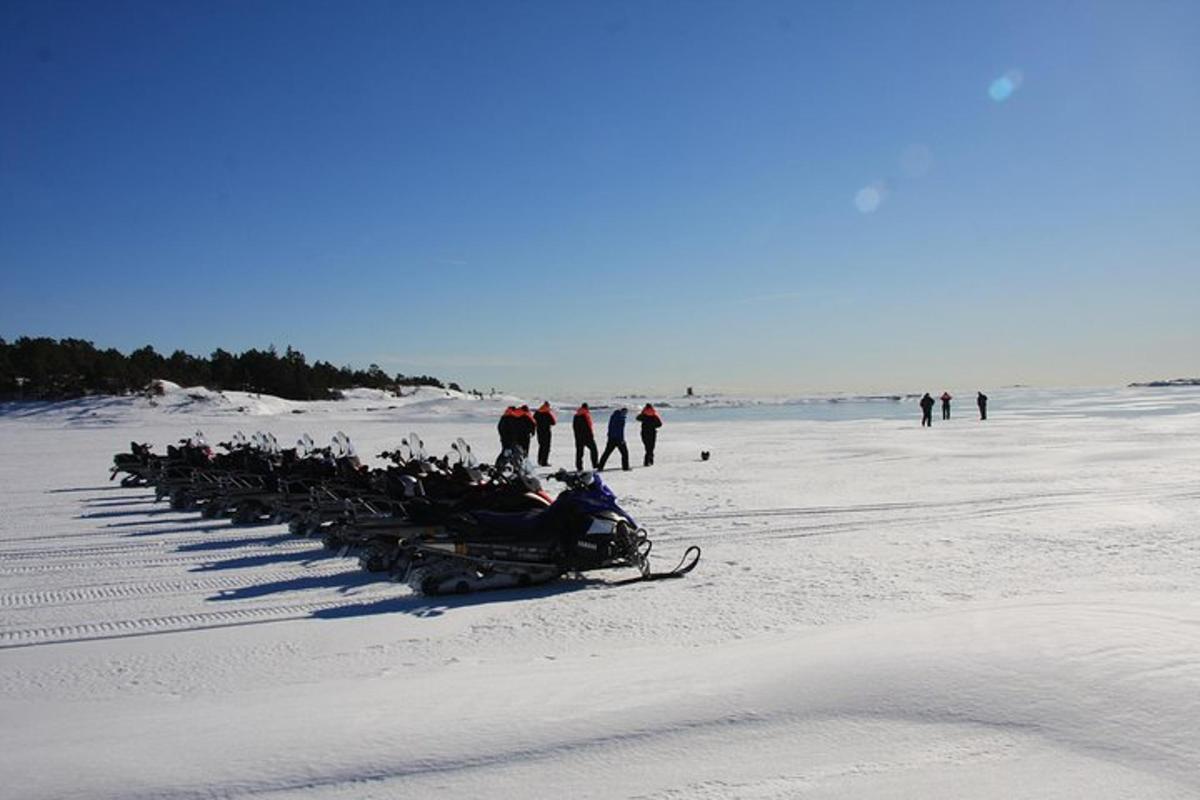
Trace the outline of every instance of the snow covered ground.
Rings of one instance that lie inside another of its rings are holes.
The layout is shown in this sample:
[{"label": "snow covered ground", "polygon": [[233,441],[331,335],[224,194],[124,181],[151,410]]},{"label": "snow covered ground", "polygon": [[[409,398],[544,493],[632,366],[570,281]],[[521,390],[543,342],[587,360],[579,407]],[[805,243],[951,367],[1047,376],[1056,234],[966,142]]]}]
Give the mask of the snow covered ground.
[{"label": "snow covered ground", "polygon": [[[606,475],[627,508],[650,530],[663,568],[692,543],[704,547],[702,564],[684,580],[613,587],[604,578],[451,599],[422,599],[274,526],[241,528],[156,506],[146,489],[119,489],[104,481],[111,456],[136,438],[163,445],[201,428],[213,441],[261,427],[288,443],[305,430],[320,442],[342,428],[368,456],[416,429],[435,453],[460,434],[491,455],[495,414],[510,398],[480,401],[427,389],[402,400],[362,391],[339,403],[295,404],[264,397],[172,392],[160,401],[113,399],[0,409],[0,795],[17,798],[708,797],[849,797],[1200,798],[1200,430],[1195,389],[993,392],[992,419],[981,424],[968,413],[924,431],[910,419],[688,421],[687,410],[666,411],[657,467]],[[554,461],[568,463],[569,418],[558,426]]]}]

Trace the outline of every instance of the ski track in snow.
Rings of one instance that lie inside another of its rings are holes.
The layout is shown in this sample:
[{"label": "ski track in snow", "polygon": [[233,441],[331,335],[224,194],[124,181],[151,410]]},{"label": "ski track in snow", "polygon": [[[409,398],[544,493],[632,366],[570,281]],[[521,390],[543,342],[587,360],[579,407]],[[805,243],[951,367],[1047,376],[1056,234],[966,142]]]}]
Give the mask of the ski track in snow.
[{"label": "ski track in snow", "polygon": [[[510,399],[486,403],[422,395],[397,406],[369,393],[291,414],[295,405],[269,398],[68,403],[1,414],[0,619],[0,772],[12,797],[162,798],[250,797],[302,800],[396,796],[682,797],[1200,797],[1200,537],[1200,421],[1192,395],[1175,389],[993,393],[993,421],[958,419],[921,431],[914,420],[693,422],[668,408],[655,468],[604,474],[624,504],[651,531],[656,562],[669,567],[690,543],[704,547],[702,564],[684,580],[616,587],[622,573],[469,597],[421,598],[276,525],[240,527],[167,508],[145,490],[104,483],[111,456],[134,440],[167,443],[202,427],[215,442],[240,427],[272,429],[284,443],[307,430],[320,442],[343,428],[366,455],[394,446],[412,429],[437,453],[462,434],[485,456],[494,437],[492,414]],[[554,456],[567,455],[570,426],[558,426]]]}]

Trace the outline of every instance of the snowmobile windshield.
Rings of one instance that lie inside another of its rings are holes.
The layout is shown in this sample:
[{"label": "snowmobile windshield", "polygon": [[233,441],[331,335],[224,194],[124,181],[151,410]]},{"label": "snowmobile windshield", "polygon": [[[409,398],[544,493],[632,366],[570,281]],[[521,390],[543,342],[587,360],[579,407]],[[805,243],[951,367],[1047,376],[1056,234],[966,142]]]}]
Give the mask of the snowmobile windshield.
[{"label": "snowmobile windshield", "polygon": [[427,457],[423,442],[415,432],[410,432],[407,440],[411,451],[413,460],[417,460],[424,461]]},{"label": "snowmobile windshield", "polygon": [[607,511],[614,511],[629,519],[637,527],[637,522],[632,516],[618,505],[616,496],[609,487],[605,485],[598,474],[594,474],[591,483],[585,487],[575,490],[574,500],[585,510],[591,513]]},{"label": "snowmobile windshield", "polygon": [[535,473],[536,468],[533,462],[527,457],[519,464],[517,472],[518,477],[528,490],[534,492],[542,492],[542,485]]}]

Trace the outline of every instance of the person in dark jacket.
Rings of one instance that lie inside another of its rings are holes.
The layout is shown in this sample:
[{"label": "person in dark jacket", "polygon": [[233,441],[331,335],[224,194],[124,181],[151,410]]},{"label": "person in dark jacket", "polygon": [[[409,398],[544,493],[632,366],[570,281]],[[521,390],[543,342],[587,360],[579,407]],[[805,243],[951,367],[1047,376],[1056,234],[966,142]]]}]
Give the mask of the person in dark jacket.
[{"label": "person in dark jacket", "polygon": [[538,452],[537,463],[541,466],[549,466],[549,457],[551,446],[551,427],[556,424],[556,418],[548,401],[545,401],[533,415],[535,423],[538,446]]},{"label": "person in dark jacket", "polygon": [[622,469],[626,471],[631,469],[629,462],[629,453],[625,440],[624,431],[627,413],[627,408],[621,407],[613,411],[608,423],[606,448],[599,461],[598,469],[603,470],[607,460],[614,450],[620,450],[622,461]]},{"label": "person in dark jacket", "polygon": [[641,423],[641,438],[645,449],[644,466],[651,466],[654,462],[654,451],[656,443],[657,431],[662,425],[661,417],[652,405],[648,403],[635,419]]},{"label": "person in dark jacket", "polygon": [[512,446],[514,440],[513,419],[516,409],[514,406],[509,406],[504,411],[499,421],[497,426],[500,442],[501,452]]},{"label": "person in dark jacket", "polygon": [[985,421],[987,418],[987,409],[988,397],[980,391],[977,397],[977,404],[979,411],[981,421]]},{"label": "person in dark jacket", "polygon": [[922,427],[932,427],[932,411],[935,402],[929,393],[925,393],[919,403],[922,410]]},{"label": "person in dark jacket", "polygon": [[514,444],[522,449],[524,455],[528,456],[531,451],[531,441],[537,426],[531,411],[527,405],[522,405],[516,411],[513,424],[514,436]]},{"label": "person in dark jacket", "polygon": [[944,420],[949,420],[950,418],[951,403],[952,397],[949,393],[944,391],[940,398],[941,402],[942,418]]},{"label": "person in dark jacket", "polygon": [[588,404],[584,402],[576,412],[573,419],[573,429],[575,445],[575,467],[577,471],[582,471],[583,453],[585,449],[589,450],[592,469],[597,469],[598,453],[594,435],[593,424]]},{"label": "person in dark jacket", "polygon": [[498,423],[497,428],[500,440],[500,454],[495,461],[498,467],[505,459],[505,453],[513,449],[516,445],[516,428],[518,411],[515,406],[509,406],[503,413]]}]

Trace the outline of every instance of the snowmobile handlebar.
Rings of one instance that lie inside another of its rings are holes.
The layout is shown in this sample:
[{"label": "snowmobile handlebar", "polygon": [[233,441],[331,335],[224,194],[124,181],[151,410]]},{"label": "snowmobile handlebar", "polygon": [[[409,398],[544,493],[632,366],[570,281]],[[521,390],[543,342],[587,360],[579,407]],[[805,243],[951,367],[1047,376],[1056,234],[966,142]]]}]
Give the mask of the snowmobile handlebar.
[{"label": "snowmobile handlebar", "polygon": [[581,471],[577,472],[564,469],[560,469],[548,476],[551,479],[557,480],[566,484],[572,488],[580,488],[591,484],[593,479],[593,473],[586,471]]}]

